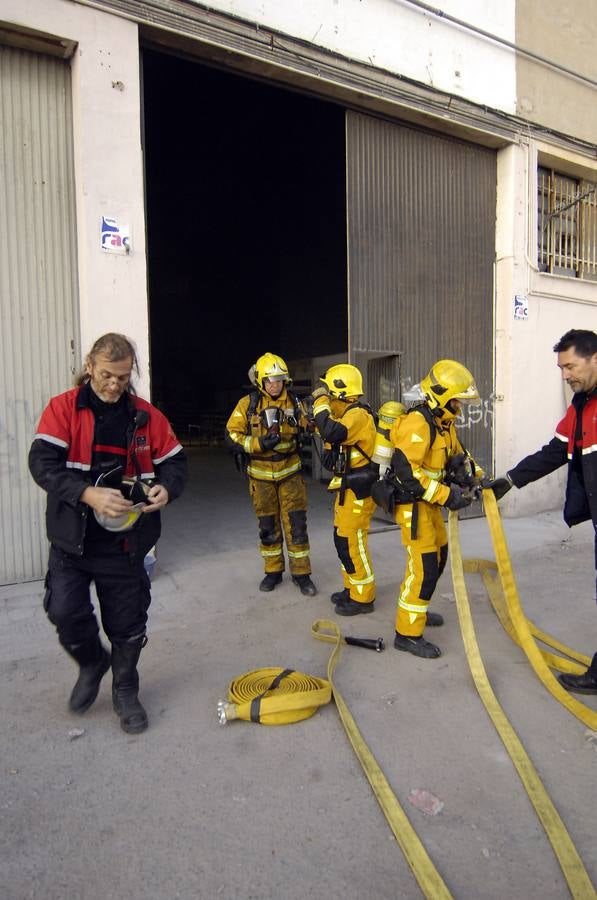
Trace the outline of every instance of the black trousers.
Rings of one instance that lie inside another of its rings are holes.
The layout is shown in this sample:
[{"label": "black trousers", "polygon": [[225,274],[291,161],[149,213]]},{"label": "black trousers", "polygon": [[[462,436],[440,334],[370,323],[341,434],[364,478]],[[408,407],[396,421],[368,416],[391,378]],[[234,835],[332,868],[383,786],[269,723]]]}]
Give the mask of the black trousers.
[{"label": "black trousers", "polygon": [[95,582],[103,629],[109,640],[117,643],[144,633],[147,620],[147,612],[151,600],[149,579],[145,571],[142,561],[132,564],[127,553],[101,557],[79,557],[66,553],[52,545],[50,549],[49,564],[45,585],[44,607],[49,619],[56,628],[61,643],[68,645],[84,643],[98,635],[99,628],[91,600],[90,591],[91,582]]}]

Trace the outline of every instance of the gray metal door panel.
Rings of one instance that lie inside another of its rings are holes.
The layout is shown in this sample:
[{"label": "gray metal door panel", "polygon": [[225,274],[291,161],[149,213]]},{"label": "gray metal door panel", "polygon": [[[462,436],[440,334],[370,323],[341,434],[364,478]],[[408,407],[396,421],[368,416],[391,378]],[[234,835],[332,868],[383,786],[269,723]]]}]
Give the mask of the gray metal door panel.
[{"label": "gray metal door panel", "polygon": [[27,453],[41,411],[51,396],[68,388],[72,382],[73,357],[78,348],[76,254],[70,73],[69,62],[0,45],[0,305],[2,326],[0,330],[0,584],[7,584],[41,577],[46,567],[47,551],[44,523],[45,494],[33,483],[27,468]]},{"label": "gray metal door panel", "polygon": [[[494,151],[353,112],[347,112],[347,191],[349,294],[349,354],[356,363],[398,354],[402,391],[421,380],[436,359],[453,358],[467,365],[476,378],[483,404],[469,409],[458,424],[461,440],[487,472],[492,470],[493,352],[493,318],[496,186],[496,160]],[[382,368],[375,374],[369,362],[366,368],[376,382],[366,385],[372,400],[380,396]]]}]

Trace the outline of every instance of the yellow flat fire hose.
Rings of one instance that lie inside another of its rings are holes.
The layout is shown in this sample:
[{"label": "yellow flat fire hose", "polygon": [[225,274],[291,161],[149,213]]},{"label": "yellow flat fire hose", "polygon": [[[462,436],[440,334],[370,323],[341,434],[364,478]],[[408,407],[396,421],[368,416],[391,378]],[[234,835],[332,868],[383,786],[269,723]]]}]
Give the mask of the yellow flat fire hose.
[{"label": "yellow flat fire hose", "polygon": [[[520,642],[511,620],[508,608],[501,590],[500,582],[493,573],[497,573],[497,564],[493,561],[477,559],[463,559],[463,567],[465,572],[481,574],[484,583],[491,603],[501,624],[512,640],[520,646]],[[583,673],[590,663],[590,658],[573,650],[538,628],[531,620],[527,619],[530,633],[533,637],[570,658],[568,659],[539,648],[543,658],[549,667],[564,672],[579,674]]]},{"label": "yellow flat fire hose", "polygon": [[[458,518],[456,512],[450,512],[448,523],[452,575],[461,630],[469,667],[479,695],[519,775],[527,793],[544,828],[558,860],[572,896],[578,900],[593,900],[597,895],[578,853],[560,817],[523,746],[500,706],[489,682],[481,657],[474,630],[464,577],[464,569],[458,532]],[[493,540],[499,566],[504,567],[504,557],[508,556],[503,533],[501,541]],[[493,492],[485,490],[484,497],[486,512],[493,505],[495,516],[500,521]],[[492,530],[492,537],[499,538],[499,533]],[[509,582],[507,592],[512,592]],[[508,603],[510,598],[505,590]]]},{"label": "yellow flat fire hose", "polygon": [[451,895],[400,805],[378,764],[359,731],[346,703],[333,683],[333,673],[340,656],[343,643],[367,646],[378,651],[384,647],[382,639],[362,639],[343,637],[335,622],[328,620],[316,620],[311,628],[314,639],[335,644],[327,665],[328,681],[288,669],[276,668],[264,668],[247,673],[235,679],[229,686],[227,701],[218,701],[218,718],[221,725],[237,718],[272,725],[281,725],[299,721],[313,715],[319,706],[328,703],[333,695],[344,728],[396,839],[425,897],[429,900],[451,900]]},{"label": "yellow flat fire hose", "polygon": [[[579,701],[563,688],[550,671],[543,653],[537,646],[533,638],[532,628],[523,611],[517,589],[502,524],[494,494],[489,490],[483,490],[484,507],[493,543],[502,590],[506,601],[509,618],[517,641],[524,651],[535,672],[551,694],[574,715],[590,729],[597,731],[597,713]],[[548,636],[544,635],[540,639],[561,650],[584,664],[584,668],[566,666],[561,658],[557,659],[550,655],[552,662],[558,662],[557,668],[563,671],[581,672],[587,668],[590,662],[589,658],[575,653],[550,639],[544,640]]]},{"label": "yellow flat fire hose", "polygon": [[430,858],[393,792],[386,778],[362,736],[342,696],[333,683],[333,673],[341,653],[342,636],[335,622],[328,620],[316,620],[312,626],[312,634],[316,639],[336,644],[328,662],[327,672],[334,698],[342,723],[369,782],[394,835],[425,897],[431,900],[447,900],[452,896]]}]

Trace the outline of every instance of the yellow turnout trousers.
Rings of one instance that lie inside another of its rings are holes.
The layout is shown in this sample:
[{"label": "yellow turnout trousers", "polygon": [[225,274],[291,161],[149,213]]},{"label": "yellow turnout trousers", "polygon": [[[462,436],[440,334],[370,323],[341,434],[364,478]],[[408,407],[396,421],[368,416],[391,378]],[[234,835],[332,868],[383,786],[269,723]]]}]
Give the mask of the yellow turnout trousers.
[{"label": "yellow turnout trousers", "polygon": [[368,603],[375,599],[375,579],[368,548],[368,532],[370,521],[376,505],[374,500],[370,497],[359,500],[351,489],[346,488],[343,506],[339,505],[339,491],[336,495],[334,511],[334,542],[341,565],[344,587],[349,589],[351,599],[357,602]]},{"label": "yellow turnout trousers", "polygon": [[438,580],[446,565],[448,545],[447,533],[440,507],[420,500],[417,505],[417,518],[416,539],[411,538],[411,530],[413,511],[413,504],[401,504],[396,507],[396,523],[400,526],[402,542],[405,548],[407,557],[405,574],[398,595],[395,630],[404,636],[417,637],[422,635],[425,626],[427,609]]},{"label": "yellow turnout trousers", "polygon": [[297,474],[283,480],[268,482],[249,478],[249,491],[259,525],[260,551],[265,563],[265,573],[283,572],[285,568],[283,549],[283,534],[286,541],[290,572],[294,575],[311,574],[306,516],[307,492],[302,475]]}]

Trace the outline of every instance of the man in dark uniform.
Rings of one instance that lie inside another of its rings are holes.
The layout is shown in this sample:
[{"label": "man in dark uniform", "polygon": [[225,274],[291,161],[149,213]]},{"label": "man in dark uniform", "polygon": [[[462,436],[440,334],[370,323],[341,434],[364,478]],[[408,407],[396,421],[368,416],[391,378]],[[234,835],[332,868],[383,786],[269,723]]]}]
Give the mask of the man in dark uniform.
[{"label": "man in dark uniform", "polygon": [[[112,698],[123,729],[133,734],[147,729],[147,714],[138,699],[138,658],[146,640],[147,611],[150,604],[150,582],[144,568],[144,557],[160,537],[160,510],[181,493],[186,479],[185,455],[164,414],[136,395],[130,383],[131,372],[138,369],[134,346],[127,337],[112,332],[96,340],[75,388],[51,399],[42,416],[29,453],[29,467],[35,482],[47,492],[46,530],[51,544],[44,607],[63,647],[81,668],[68,705],[73,713],[84,713],[96,699],[102,677],[111,666],[113,674]],[[88,588],[94,580],[104,631],[112,646],[111,655],[102,644]]]},{"label": "man in dark uniform", "polygon": [[[568,462],[566,497],[563,514],[567,525],[572,526],[592,519],[595,532],[595,567],[597,572],[597,335],[594,331],[573,329],[566,332],[553,348],[558,355],[557,362],[564,380],[575,393],[564,417],[556,427],[555,436],[537,452],[526,457],[504,475],[488,484],[498,500],[513,486],[520,488],[552,472]],[[597,651],[586,673],[579,675],[565,673],[558,676],[561,683],[569,691],[588,694],[597,694]]]}]

